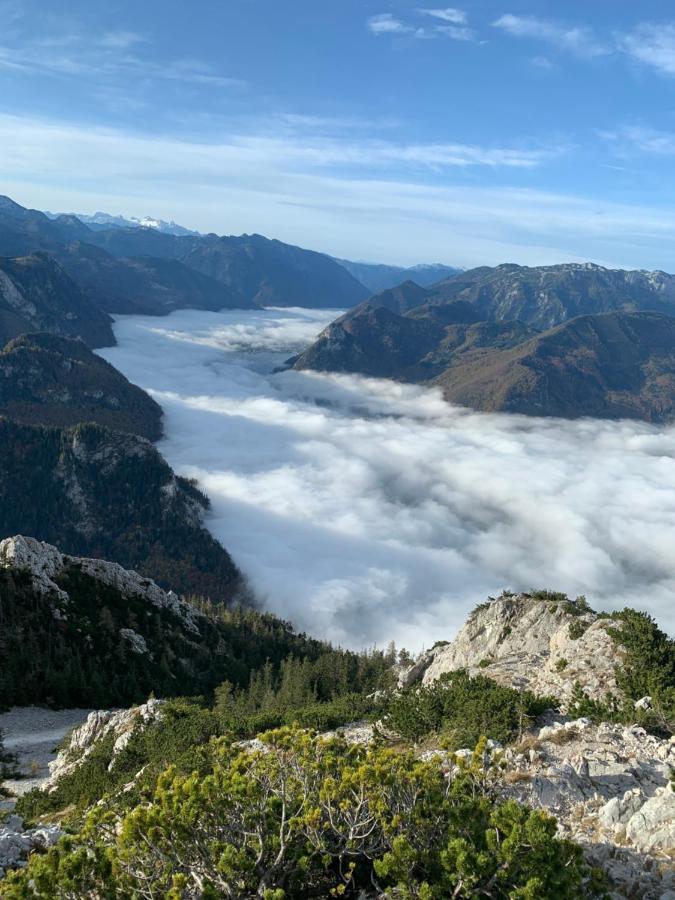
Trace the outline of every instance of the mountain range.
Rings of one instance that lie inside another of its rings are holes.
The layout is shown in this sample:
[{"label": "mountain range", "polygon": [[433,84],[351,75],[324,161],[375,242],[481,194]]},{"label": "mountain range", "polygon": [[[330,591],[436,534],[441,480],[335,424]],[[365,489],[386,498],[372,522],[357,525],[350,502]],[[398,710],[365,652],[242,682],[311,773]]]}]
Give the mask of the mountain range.
[{"label": "mountain range", "polygon": [[89,226],[73,215],[50,217],[39,211],[24,208],[7,197],[0,197],[0,257],[34,256],[41,253],[56,261],[74,280],[73,296],[85,295],[91,305],[103,312],[159,314],[186,307],[203,309],[246,308],[265,305],[349,308],[369,297],[370,291],[329,256],[256,235],[228,236],[169,233],[154,227]]},{"label": "mountain range", "polygon": [[129,228],[151,228],[167,234],[179,235],[198,235],[199,232],[180,225],[172,220],[168,221],[149,216],[141,217],[115,215],[99,211],[93,214],[73,213],[52,213],[45,210],[45,214],[51,219],[57,219],[63,215],[75,217],[94,230],[114,227]]},{"label": "mountain range", "polygon": [[675,318],[675,278],[664,273],[614,271],[591,265],[572,264],[534,269],[509,265],[463,272],[426,290],[412,281],[380,293],[329,325],[310,348],[290,362],[298,369],[357,373],[441,387],[446,400],[480,410],[571,417],[589,415],[606,418],[632,417],[657,422],[675,417]]},{"label": "mountain range", "polygon": [[442,264],[420,264],[408,267],[361,262],[357,262],[336,258],[335,260],[374,294],[396,286],[408,280],[412,280],[420,286],[427,287],[464,270]]}]

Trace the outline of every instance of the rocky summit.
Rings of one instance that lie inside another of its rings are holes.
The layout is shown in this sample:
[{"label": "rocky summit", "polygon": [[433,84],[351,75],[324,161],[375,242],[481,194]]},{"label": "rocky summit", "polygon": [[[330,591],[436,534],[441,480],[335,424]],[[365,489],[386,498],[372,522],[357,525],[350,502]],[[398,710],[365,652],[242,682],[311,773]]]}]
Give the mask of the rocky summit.
[{"label": "rocky summit", "polygon": [[503,684],[543,695],[553,695],[564,704],[570,700],[576,683],[590,698],[599,699],[618,691],[615,674],[622,652],[608,632],[618,626],[613,620],[590,610],[584,602],[571,601],[561,595],[506,594],[477,607],[452,642],[439,642],[399,675],[401,687],[409,687],[416,683],[430,684],[445,673],[465,669],[472,674],[484,674]]}]

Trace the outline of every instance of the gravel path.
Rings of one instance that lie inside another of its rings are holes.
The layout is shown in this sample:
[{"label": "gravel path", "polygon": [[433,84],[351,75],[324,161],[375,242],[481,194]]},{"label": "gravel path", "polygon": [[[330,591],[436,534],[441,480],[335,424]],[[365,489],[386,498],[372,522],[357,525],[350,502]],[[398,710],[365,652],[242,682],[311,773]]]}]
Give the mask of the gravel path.
[{"label": "gravel path", "polygon": [[5,749],[15,754],[18,758],[19,770],[28,777],[4,781],[4,787],[16,795],[21,795],[40,784],[49,774],[48,763],[55,758],[57,747],[69,730],[83,722],[91,711],[87,709],[74,709],[54,710],[37,707],[14,707],[10,711],[0,714],[0,731],[3,735]]}]

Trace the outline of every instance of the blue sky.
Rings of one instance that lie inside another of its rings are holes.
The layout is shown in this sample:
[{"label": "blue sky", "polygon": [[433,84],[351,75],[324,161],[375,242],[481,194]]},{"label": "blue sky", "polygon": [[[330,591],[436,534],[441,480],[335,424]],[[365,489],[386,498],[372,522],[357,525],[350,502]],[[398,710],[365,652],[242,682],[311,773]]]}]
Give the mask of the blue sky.
[{"label": "blue sky", "polygon": [[358,0],[196,0],[185,2],[0,0],[0,189],[24,204],[46,209],[162,216],[195,228],[226,233],[257,232],[343,256],[408,264],[428,260],[468,266],[512,261],[533,264],[588,259],[611,265],[675,270],[675,13],[672,3],[466,2],[456,7]]}]

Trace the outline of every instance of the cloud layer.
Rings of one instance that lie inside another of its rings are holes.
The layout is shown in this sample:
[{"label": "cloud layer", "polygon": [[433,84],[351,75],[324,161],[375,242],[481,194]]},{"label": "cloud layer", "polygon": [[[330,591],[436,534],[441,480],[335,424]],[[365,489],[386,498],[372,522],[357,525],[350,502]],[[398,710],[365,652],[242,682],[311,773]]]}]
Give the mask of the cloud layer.
[{"label": "cloud layer", "polygon": [[166,318],[122,317],[115,326],[119,345],[102,353],[134,381],[152,392],[165,409],[167,437],[159,447],[180,472],[198,478],[214,504],[208,526],[233,554],[268,607],[314,633],[355,647],[390,640],[416,649],[451,636],[474,605],[502,588],[545,587],[586,594],[591,602],[608,609],[631,604],[649,609],[666,627],[674,628],[675,557],[672,548],[675,519],[675,431],[632,423],[568,422],[476,413],[446,405],[436,392],[380,381],[305,373],[268,374],[279,362],[308,343],[332,314],[326,311],[272,310],[256,313],[180,311]]}]

